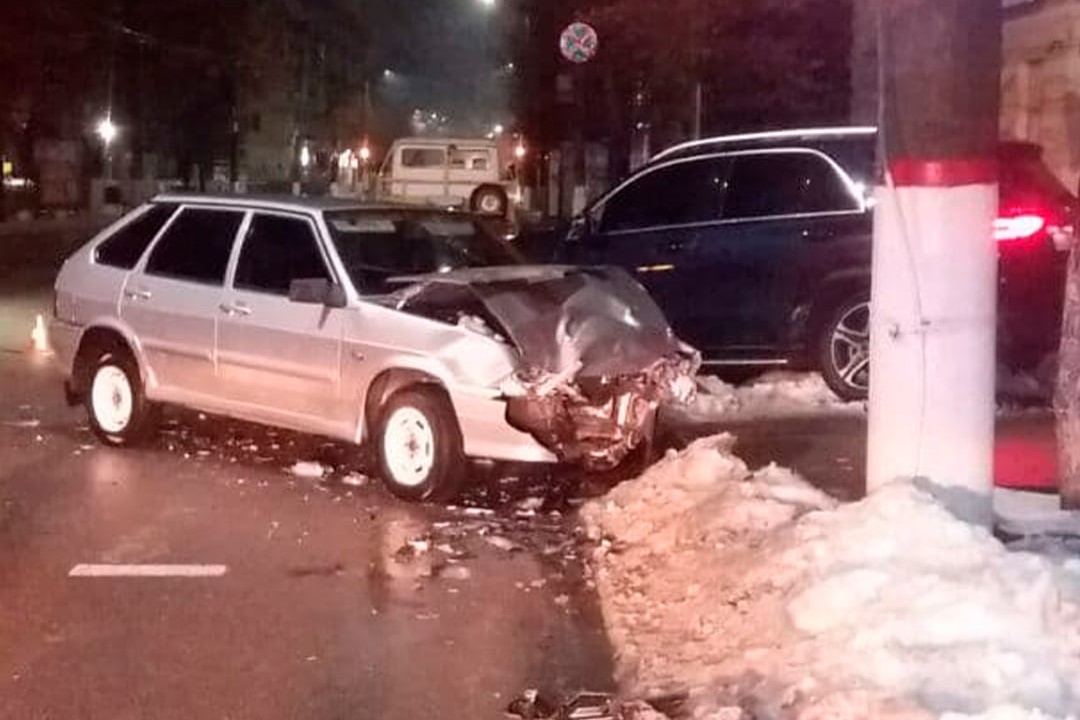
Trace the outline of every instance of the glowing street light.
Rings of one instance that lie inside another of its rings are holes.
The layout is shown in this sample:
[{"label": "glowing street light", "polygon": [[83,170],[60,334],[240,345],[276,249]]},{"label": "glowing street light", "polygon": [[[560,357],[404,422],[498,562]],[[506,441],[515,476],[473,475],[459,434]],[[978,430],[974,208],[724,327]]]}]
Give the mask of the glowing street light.
[{"label": "glowing street light", "polygon": [[368,145],[364,144],[360,149],[358,154],[362,162],[367,163],[370,159],[371,155],[371,151]]},{"label": "glowing street light", "polygon": [[496,7],[497,0],[479,0],[480,3],[484,8],[489,9]]},{"label": "glowing street light", "polygon": [[119,131],[116,125],[112,122],[111,117],[107,116],[99,121],[95,129],[96,132],[107,148],[117,136]]},{"label": "glowing street light", "polygon": [[514,148],[514,155],[516,159],[520,161],[520,160],[524,159],[527,153],[527,149],[522,141],[519,141]]}]

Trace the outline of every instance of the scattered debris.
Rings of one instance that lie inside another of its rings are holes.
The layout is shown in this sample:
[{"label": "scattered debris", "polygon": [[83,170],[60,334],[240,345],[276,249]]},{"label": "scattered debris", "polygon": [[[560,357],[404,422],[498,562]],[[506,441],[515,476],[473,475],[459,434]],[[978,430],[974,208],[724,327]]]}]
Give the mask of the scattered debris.
[{"label": "scattered debris", "polygon": [[351,472],[344,476],[341,481],[343,485],[354,487],[363,487],[369,482],[369,478],[363,474],[355,472]]},{"label": "scattered debris", "polygon": [[328,468],[318,462],[312,461],[297,461],[289,470],[290,474],[297,477],[312,479],[322,479],[328,472]]},{"label": "scattered debris", "polygon": [[455,564],[448,564],[437,569],[438,577],[449,580],[458,581],[468,580],[471,576],[471,571],[463,565]]},{"label": "scattered debris", "polygon": [[555,712],[555,706],[549,701],[540,695],[539,691],[535,689],[528,689],[512,701],[507,708],[507,714],[529,720],[538,720],[552,717]]},{"label": "scattered debris", "polygon": [[560,594],[554,598],[555,604],[561,607],[565,607],[569,605],[570,599],[569,595],[564,594]]},{"label": "scattered debris", "polygon": [[11,427],[22,428],[36,428],[40,426],[41,422],[37,419],[22,419],[24,420],[5,421],[4,425]]},{"label": "scattered debris", "polygon": [[483,538],[486,543],[501,550],[509,552],[519,551],[523,549],[521,546],[513,541],[498,535],[485,535]]}]

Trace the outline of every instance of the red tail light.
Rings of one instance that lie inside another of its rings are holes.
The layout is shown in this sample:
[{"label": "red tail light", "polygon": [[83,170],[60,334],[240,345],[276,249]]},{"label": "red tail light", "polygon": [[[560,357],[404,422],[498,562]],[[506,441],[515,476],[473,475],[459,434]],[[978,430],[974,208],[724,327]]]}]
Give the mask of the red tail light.
[{"label": "red tail light", "polygon": [[995,219],[993,227],[995,239],[1000,242],[1008,242],[1028,239],[1045,230],[1048,224],[1047,218],[1040,214],[1028,212],[1001,217]]}]

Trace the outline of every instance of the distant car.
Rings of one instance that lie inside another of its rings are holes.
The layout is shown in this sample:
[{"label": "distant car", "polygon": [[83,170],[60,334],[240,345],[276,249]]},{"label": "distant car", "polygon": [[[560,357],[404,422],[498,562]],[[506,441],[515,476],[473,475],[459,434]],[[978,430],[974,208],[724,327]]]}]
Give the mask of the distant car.
[{"label": "distant car", "polygon": [[511,203],[520,200],[521,192],[508,149],[495,140],[459,138],[419,137],[397,139],[391,146],[380,169],[377,192],[380,199],[399,202],[416,202],[444,206],[460,207],[475,213],[491,216],[507,216]]},{"label": "distant car", "polygon": [[399,496],[413,500],[449,499],[462,481],[465,456],[528,462],[565,461],[596,469],[613,468],[648,437],[658,404],[689,392],[697,355],[678,341],[659,310],[638,284],[618,269],[516,265],[501,241],[485,234],[471,216],[444,211],[393,207],[360,207],[332,201],[167,195],[139,208],[94,238],[65,262],[58,278],[50,339],[65,373],[69,401],[85,403],[93,430],[107,445],[131,445],[149,437],[162,402],[373,446],[385,484]]},{"label": "distant car", "polygon": [[[619,265],[636,275],[657,301],[680,336],[703,351],[706,365],[744,364],[765,366],[795,363],[820,369],[829,386],[844,399],[861,399],[867,396],[869,377],[869,315],[872,215],[869,192],[874,180],[876,133],[874,128],[821,128],[721,137],[687,143],[664,152],[592,204],[573,225],[555,255],[562,261]],[[1066,253],[1073,231],[1075,199],[1041,163],[1039,147],[1021,143],[1001,144],[1001,210],[995,229],[1000,249],[1000,357],[1012,368],[1032,368],[1056,348],[1059,336]]]}]

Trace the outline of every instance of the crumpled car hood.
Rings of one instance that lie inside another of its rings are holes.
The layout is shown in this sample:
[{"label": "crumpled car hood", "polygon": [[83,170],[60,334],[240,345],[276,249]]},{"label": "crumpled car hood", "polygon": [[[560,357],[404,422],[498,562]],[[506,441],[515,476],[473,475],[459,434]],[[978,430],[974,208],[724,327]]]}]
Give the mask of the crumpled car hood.
[{"label": "crumpled car hood", "polygon": [[393,281],[411,285],[402,292],[401,310],[431,305],[460,304],[466,291],[476,297],[499,324],[532,370],[557,376],[575,374],[586,379],[643,372],[659,359],[685,349],[648,293],[622,269],[605,267],[547,266],[510,266],[454,270],[442,273],[399,277]]}]

